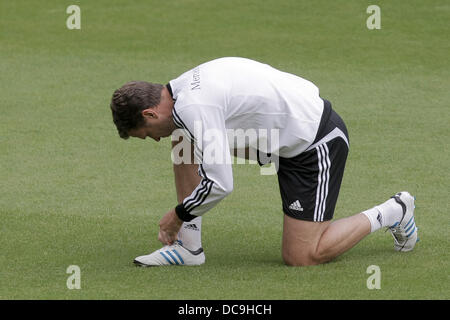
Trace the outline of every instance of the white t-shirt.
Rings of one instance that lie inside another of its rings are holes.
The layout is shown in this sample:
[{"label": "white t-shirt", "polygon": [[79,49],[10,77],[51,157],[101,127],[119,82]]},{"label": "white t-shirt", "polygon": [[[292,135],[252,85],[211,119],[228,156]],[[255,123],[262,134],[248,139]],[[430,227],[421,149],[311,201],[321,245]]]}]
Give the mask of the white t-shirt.
[{"label": "white t-shirt", "polygon": [[[233,57],[225,57],[201,64],[169,82],[175,102],[173,113],[175,124],[184,130],[196,146],[196,152],[202,160],[199,170],[202,180],[197,188],[183,201],[182,206],[190,215],[199,216],[213,207],[233,190],[233,181],[230,148],[242,149],[246,147],[258,149],[264,153],[287,158],[293,157],[305,151],[315,139],[324,107],[323,101],[319,95],[319,89],[312,83],[295,75],[280,71],[270,66],[249,59]],[[247,138],[243,139],[235,138],[243,133]],[[216,161],[209,161],[213,157]]]}]

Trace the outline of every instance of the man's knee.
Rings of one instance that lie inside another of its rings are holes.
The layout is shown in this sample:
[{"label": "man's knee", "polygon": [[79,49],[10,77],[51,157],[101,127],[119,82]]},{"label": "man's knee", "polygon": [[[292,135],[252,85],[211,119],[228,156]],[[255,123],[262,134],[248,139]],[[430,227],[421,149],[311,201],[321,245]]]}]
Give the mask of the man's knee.
[{"label": "man's knee", "polygon": [[311,251],[305,252],[295,252],[283,251],[283,259],[285,264],[289,266],[307,266],[316,265],[328,262],[330,260],[325,254],[318,251]]},{"label": "man's knee", "polygon": [[320,240],[323,234],[329,225],[331,221],[317,222],[298,220],[285,215],[284,217],[282,253],[285,264],[291,266],[300,266],[317,265],[329,261],[327,253],[322,251],[319,245]]}]

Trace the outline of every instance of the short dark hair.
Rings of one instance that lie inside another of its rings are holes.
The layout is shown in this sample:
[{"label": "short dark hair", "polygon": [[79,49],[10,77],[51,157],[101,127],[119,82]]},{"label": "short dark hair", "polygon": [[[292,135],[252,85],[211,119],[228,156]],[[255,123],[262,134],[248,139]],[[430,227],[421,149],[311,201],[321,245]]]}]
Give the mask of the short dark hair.
[{"label": "short dark hair", "polygon": [[112,112],[113,120],[117,128],[119,134],[122,139],[129,139],[129,131],[143,125],[144,119],[141,113],[142,111],[150,107],[154,107],[160,103],[163,86],[164,85],[151,83],[143,81],[132,81],[125,84],[114,92],[111,101],[110,107]]}]

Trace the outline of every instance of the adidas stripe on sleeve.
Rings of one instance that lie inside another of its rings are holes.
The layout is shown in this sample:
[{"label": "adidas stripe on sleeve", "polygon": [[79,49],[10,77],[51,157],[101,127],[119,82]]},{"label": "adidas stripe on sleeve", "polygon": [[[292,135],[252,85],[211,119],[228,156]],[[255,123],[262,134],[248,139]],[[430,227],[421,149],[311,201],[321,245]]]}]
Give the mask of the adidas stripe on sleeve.
[{"label": "adidas stripe on sleeve", "polygon": [[180,128],[184,130],[195,146],[200,161],[198,173],[202,178],[199,184],[190,195],[183,200],[176,208],[176,212],[179,218],[185,221],[189,221],[211,209],[227,195],[233,190],[233,181],[231,159],[225,125],[224,115],[222,109],[216,106],[188,105],[183,107],[179,111],[175,106],[172,112],[175,124]]}]

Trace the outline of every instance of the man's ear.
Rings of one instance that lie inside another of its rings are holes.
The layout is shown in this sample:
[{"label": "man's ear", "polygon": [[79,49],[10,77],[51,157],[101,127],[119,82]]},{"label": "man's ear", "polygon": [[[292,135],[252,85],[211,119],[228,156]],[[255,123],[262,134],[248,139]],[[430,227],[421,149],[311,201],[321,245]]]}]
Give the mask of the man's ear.
[{"label": "man's ear", "polygon": [[153,108],[148,108],[144,110],[143,109],[141,113],[144,118],[157,119],[158,117],[158,115],[155,109]]}]

